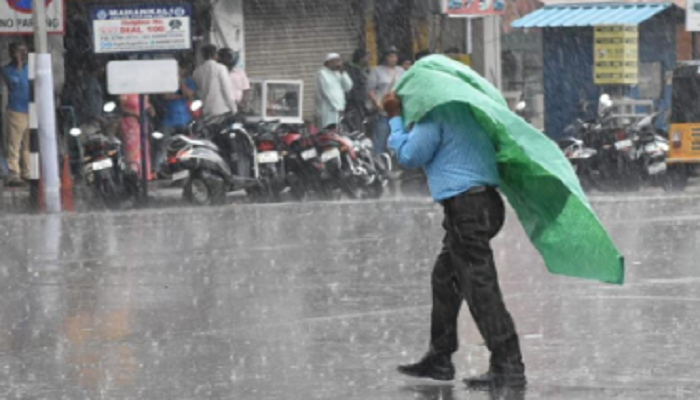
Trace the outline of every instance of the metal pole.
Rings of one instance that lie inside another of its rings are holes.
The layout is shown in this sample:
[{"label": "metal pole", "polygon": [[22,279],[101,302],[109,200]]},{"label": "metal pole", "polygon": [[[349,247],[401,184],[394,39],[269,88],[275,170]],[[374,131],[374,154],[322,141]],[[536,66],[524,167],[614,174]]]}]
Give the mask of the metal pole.
[{"label": "metal pole", "polygon": [[148,202],[148,194],[149,174],[147,158],[148,156],[148,119],[146,109],[146,104],[145,95],[141,94],[139,97],[140,125],[141,137],[141,153],[142,191],[143,196],[142,201],[145,206]]},{"label": "metal pole", "polygon": [[46,3],[42,0],[33,2],[34,32],[36,59],[35,97],[39,124],[39,138],[41,167],[47,213],[61,213],[60,187],[58,153],[56,134],[56,123],[53,76],[51,56],[48,51],[47,20]]},{"label": "metal pole", "polygon": [[698,47],[697,32],[691,32],[692,59],[696,61],[699,57]]},{"label": "metal pole", "polygon": [[467,54],[471,57],[473,52],[473,31],[472,18],[467,18],[466,21],[466,50]]}]

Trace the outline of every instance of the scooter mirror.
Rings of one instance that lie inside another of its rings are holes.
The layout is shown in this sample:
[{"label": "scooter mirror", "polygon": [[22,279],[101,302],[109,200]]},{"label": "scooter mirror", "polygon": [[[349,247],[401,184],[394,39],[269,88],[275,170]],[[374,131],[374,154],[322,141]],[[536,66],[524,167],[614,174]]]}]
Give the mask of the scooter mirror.
[{"label": "scooter mirror", "polygon": [[70,129],[69,134],[74,137],[77,137],[81,135],[82,134],[82,130],[80,128],[76,127]]},{"label": "scooter mirror", "polygon": [[605,108],[609,108],[613,106],[613,102],[609,95],[608,94],[605,94],[601,95],[599,102],[601,106]]},{"label": "scooter mirror", "polygon": [[164,136],[164,134],[158,131],[156,131],[152,133],[152,137],[156,140],[161,140]]},{"label": "scooter mirror", "polygon": [[527,103],[524,101],[520,101],[516,106],[516,111],[522,111],[526,109],[527,107]]},{"label": "scooter mirror", "polygon": [[114,102],[108,102],[104,104],[103,111],[106,113],[111,113],[115,111],[117,107],[117,104]]},{"label": "scooter mirror", "polygon": [[192,102],[190,107],[191,111],[196,112],[202,109],[203,105],[203,102],[200,100],[196,100]]}]

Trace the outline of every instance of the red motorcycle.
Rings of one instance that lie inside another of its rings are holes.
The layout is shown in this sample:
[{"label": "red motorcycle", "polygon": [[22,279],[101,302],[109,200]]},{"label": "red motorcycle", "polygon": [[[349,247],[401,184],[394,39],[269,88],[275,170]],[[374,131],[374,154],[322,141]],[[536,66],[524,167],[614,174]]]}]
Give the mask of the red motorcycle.
[{"label": "red motorcycle", "polygon": [[332,189],[324,181],[324,175],[327,175],[325,166],[321,159],[313,135],[302,125],[282,125],[279,129],[286,152],[287,181],[290,188],[290,192],[294,199],[300,201],[305,201],[311,193],[316,193],[322,200],[328,200],[332,198]]},{"label": "red motorcycle", "polygon": [[331,125],[317,134],[316,142],[321,151],[321,160],[328,172],[323,183],[329,186],[336,186],[345,194],[352,199],[371,198],[380,198],[388,181],[388,177],[381,164],[373,155],[373,143],[360,131],[345,134],[340,131],[337,125]]}]

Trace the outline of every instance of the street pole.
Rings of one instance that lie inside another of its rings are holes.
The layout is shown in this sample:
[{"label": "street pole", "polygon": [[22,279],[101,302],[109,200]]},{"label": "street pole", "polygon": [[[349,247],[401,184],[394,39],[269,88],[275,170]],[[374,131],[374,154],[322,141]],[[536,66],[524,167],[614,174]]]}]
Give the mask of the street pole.
[{"label": "street pole", "polygon": [[142,203],[144,206],[148,204],[149,182],[149,176],[150,172],[148,169],[148,159],[149,155],[148,146],[149,139],[148,130],[148,119],[145,95],[141,94],[139,96],[140,126],[141,139],[141,167],[142,193]]},{"label": "street pole", "polygon": [[47,213],[61,213],[61,206],[58,153],[57,143],[53,74],[51,56],[48,50],[47,21],[46,4],[44,0],[33,0],[34,34],[36,58],[35,66],[36,70],[35,91],[35,99],[37,110],[39,130],[39,142],[41,162],[41,168],[46,208]]}]

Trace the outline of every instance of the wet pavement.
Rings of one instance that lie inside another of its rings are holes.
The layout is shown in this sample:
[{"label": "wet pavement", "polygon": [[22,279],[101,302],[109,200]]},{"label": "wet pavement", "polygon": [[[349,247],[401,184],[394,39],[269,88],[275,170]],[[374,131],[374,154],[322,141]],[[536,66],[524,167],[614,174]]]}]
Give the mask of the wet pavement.
[{"label": "wet pavement", "polygon": [[[530,385],[525,393],[468,392],[460,381],[435,385],[397,375],[394,366],[420,358],[427,345],[430,298],[429,285],[433,258],[439,249],[441,208],[423,200],[397,200],[368,203],[324,203],[161,210],[67,216],[0,216],[0,399],[267,399],[700,399],[700,249],[700,195],[656,195],[598,197],[595,205],[628,260],[627,284],[619,287],[549,275],[513,216],[495,244],[502,286],[521,335]],[[488,355],[468,314],[462,314],[460,323],[462,348],[455,358],[459,377],[484,371]]]}]

